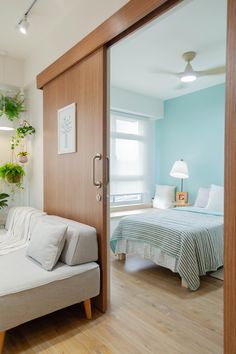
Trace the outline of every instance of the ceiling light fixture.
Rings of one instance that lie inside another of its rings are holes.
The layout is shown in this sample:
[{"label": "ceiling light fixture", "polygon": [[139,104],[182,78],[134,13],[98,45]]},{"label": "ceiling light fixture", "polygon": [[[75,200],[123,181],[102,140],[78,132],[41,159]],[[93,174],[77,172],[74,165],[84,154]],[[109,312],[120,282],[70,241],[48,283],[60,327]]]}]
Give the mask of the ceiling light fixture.
[{"label": "ceiling light fixture", "polygon": [[29,23],[27,19],[27,16],[24,16],[24,17],[19,24],[19,30],[21,33],[26,35],[27,34],[27,30],[29,26]]},{"label": "ceiling light fixture", "polygon": [[190,63],[191,62],[188,62],[184,71],[180,78],[181,81],[185,83],[192,82],[196,80],[197,78],[197,76]]},{"label": "ceiling light fixture", "polygon": [[30,24],[28,20],[28,17],[30,12],[35,4],[36,4],[37,0],[34,0],[30,6],[24,14],[24,15],[20,20],[18,23],[17,27],[22,34],[26,35]]}]

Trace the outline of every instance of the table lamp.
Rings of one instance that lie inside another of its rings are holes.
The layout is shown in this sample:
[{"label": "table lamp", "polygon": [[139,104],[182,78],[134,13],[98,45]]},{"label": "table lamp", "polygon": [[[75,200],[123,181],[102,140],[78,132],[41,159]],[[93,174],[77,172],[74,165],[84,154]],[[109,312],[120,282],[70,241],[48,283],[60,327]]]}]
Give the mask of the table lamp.
[{"label": "table lamp", "polygon": [[170,172],[170,176],[174,177],[175,178],[181,179],[181,192],[183,192],[183,179],[189,178],[188,167],[186,162],[182,159],[175,161],[175,162]]}]

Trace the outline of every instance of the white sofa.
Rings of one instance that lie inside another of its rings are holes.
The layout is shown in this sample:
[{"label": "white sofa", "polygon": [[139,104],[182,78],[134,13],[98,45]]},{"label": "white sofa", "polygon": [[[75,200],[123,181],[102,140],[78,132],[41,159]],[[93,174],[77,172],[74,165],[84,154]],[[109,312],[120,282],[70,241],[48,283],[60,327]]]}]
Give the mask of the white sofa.
[{"label": "white sofa", "polygon": [[[52,271],[47,271],[26,256],[26,247],[15,251],[5,255],[0,255],[0,349],[0,354],[3,348],[5,333],[7,330],[23,323],[76,303],[83,302],[87,319],[91,319],[91,308],[90,299],[98,295],[100,290],[100,273],[99,266],[96,262],[98,257],[98,250],[96,230],[92,227],[67,219],[55,216],[49,216],[47,215],[42,217],[57,223],[63,223],[68,225],[65,244],[59,261]],[[32,219],[30,227],[32,231],[37,219]],[[6,224],[7,228],[9,224],[10,212]]]}]

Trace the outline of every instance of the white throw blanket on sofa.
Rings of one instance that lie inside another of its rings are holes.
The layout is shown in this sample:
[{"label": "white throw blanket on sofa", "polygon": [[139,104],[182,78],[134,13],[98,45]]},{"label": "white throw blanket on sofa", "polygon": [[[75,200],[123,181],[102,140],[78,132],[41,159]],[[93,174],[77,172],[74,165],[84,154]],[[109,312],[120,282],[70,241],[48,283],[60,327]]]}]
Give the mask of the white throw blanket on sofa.
[{"label": "white throw blanket on sofa", "polygon": [[34,223],[37,221],[32,219],[37,218],[46,214],[46,213],[31,207],[13,207],[12,213],[10,222],[8,230],[0,234],[0,255],[6,254],[26,246],[30,238],[30,232],[32,229],[32,222]]}]

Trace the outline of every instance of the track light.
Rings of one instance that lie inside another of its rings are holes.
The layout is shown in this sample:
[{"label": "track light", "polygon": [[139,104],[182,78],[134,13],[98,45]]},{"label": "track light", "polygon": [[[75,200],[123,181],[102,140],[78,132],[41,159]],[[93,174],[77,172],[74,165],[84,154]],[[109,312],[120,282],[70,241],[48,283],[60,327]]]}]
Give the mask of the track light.
[{"label": "track light", "polygon": [[26,35],[30,24],[28,20],[28,16],[31,10],[37,1],[38,0],[34,0],[28,9],[24,14],[23,19],[22,17],[18,23],[17,27],[22,34]]},{"label": "track light", "polygon": [[29,26],[29,23],[27,19],[27,18],[26,14],[23,19],[21,21],[18,26],[20,32],[25,35],[27,34],[27,30]]}]

